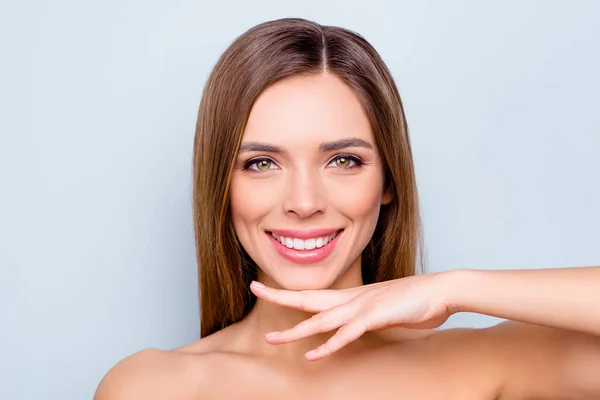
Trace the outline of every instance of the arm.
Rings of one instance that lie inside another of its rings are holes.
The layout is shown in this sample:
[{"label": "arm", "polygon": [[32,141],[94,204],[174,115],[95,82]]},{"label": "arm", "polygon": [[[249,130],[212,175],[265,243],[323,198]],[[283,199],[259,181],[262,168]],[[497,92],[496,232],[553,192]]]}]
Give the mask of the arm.
[{"label": "arm", "polygon": [[278,344],[292,342],[315,334],[338,329],[324,344],[304,355],[311,361],[326,357],[358,338],[365,332],[393,327],[416,328],[437,328],[453,313],[463,311],[480,313],[522,322],[511,322],[478,331],[488,344],[482,357],[498,366],[494,374],[503,399],[544,398],[549,399],[600,398],[600,380],[597,376],[600,369],[600,267],[585,268],[503,271],[485,271],[461,270],[419,275],[347,289],[293,291],[271,288],[255,283],[250,286],[254,294],[268,302],[317,314],[289,329],[266,336],[267,343]]},{"label": "arm", "polygon": [[306,355],[310,359],[315,360],[329,355],[360,337],[365,332],[393,327],[416,328],[436,328],[443,324],[451,314],[458,312],[474,312],[531,324],[564,329],[600,336],[600,267],[499,271],[460,270],[418,275],[345,289],[311,290],[294,291],[270,288],[256,281],[249,286],[256,296],[268,302],[317,314],[293,327],[282,332],[272,332],[265,338],[269,343],[280,344],[298,340],[305,337],[343,327],[323,345]]},{"label": "arm", "polygon": [[460,270],[448,272],[452,281],[448,287],[449,293],[448,298],[449,308],[455,312],[474,312],[522,322],[550,327],[567,329],[600,336],[600,267],[568,268],[532,270],[508,270],[500,271]]}]

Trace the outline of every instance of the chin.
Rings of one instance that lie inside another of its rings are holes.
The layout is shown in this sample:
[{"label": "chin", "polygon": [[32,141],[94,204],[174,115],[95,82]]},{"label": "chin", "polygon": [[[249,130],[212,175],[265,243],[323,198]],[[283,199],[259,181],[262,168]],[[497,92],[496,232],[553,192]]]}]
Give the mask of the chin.
[{"label": "chin", "polygon": [[288,267],[278,267],[278,270],[271,273],[264,273],[268,276],[267,280],[272,282],[283,289],[290,290],[309,290],[326,289],[332,286],[336,280],[335,278],[338,274],[333,273],[333,271],[322,271],[311,270],[305,266],[300,268]]},{"label": "chin", "polygon": [[260,273],[264,279],[263,281],[266,285],[294,291],[301,290],[316,290],[329,289],[335,287],[353,287],[362,284],[362,275],[360,269],[360,257],[356,260],[331,260],[326,264],[321,263],[318,265],[300,265],[278,260],[270,260],[263,264],[266,268],[260,268]]}]

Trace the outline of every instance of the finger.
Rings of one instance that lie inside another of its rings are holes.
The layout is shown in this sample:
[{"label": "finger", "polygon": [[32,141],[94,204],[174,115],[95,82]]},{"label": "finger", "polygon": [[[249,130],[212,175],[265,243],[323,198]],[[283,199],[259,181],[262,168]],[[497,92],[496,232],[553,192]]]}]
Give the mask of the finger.
[{"label": "finger", "polygon": [[271,303],[309,312],[320,312],[347,302],[354,298],[357,295],[348,290],[307,290],[293,291],[266,287],[262,288],[253,282],[250,286],[253,293],[258,297]]},{"label": "finger", "polygon": [[273,303],[309,312],[319,312],[347,302],[360,295],[377,287],[382,287],[390,284],[393,282],[387,281],[345,289],[327,290],[329,289],[290,291],[292,290],[277,289],[265,286],[259,282],[253,281],[250,286],[251,290],[256,296]]},{"label": "finger", "polygon": [[317,348],[306,353],[305,356],[308,360],[313,361],[326,357],[341,349],[342,348],[361,337],[368,329],[368,323],[366,318],[362,317],[360,318],[356,318],[350,321],[345,325],[344,325],[325,343]]},{"label": "finger", "polygon": [[319,313],[306,320],[301,322],[292,328],[284,331],[267,334],[266,339],[270,344],[279,344],[292,342],[317,334],[331,331],[343,325],[355,315],[354,307],[347,304],[344,304]]}]

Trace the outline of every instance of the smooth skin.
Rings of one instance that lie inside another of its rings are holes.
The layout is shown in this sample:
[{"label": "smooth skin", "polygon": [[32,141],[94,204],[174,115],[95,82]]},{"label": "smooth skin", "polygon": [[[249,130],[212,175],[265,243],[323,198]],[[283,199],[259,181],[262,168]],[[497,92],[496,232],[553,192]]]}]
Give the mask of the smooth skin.
[{"label": "smooth skin", "polygon": [[[249,287],[257,297],[256,305],[245,319],[198,341],[170,351],[147,349],[125,358],[109,371],[99,386],[94,400],[167,399],[480,399],[600,399],[600,267],[535,270],[493,271],[459,270],[421,275],[363,286],[360,254],[372,236],[381,207],[389,203],[392,195],[384,190],[383,169],[366,114],[354,92],[335,76],[326,73],[316,77],[292,77],[276,83],[260,95],[251,112],[232,180],[231,205],[234,228],[240,242],[259,267],[258,282]],[[324,260],[310,265],[298,265],[278,254],[266,233],[269,229],[313,229],[317,228],[344,229],[335,250]],[[485,329],[435,330],[452,314],[464,310],[513,320]],[[323,143],[339,143],[356,138],[369,145],[350,146],[332,151],[323,151]],[[272,146],[268,151],[258,149],[257,144]]]}]

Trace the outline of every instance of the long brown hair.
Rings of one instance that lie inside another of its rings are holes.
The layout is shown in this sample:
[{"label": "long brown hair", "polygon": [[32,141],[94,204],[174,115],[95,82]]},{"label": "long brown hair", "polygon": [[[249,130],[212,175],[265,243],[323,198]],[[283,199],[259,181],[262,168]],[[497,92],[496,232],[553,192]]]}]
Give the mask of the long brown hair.
[{"label": "long brown hair", "polygon": [[414,275],[417,264],[422,265],[422,239],[417,192],[412,155],[402,103],[392,76],[376,50],[360,35],[340,27],[324,26],[300,18],[285,18],[260,24],[248,30],[235,40],[219,59],[206,83],[200,105],[195,133],[193,165],[193,213],[199,278],[201,320],[201,336],[206,336],[244,318],[254,305],[255,298],[248,289],[250,281],[258,276],[256,266],[237,240],[230,215],[229,192],[233,167],[251,108],[262,91],[281,79],[295,75],[317,75],[325,72],[337,75],[356,92],[369,118],[384,167],[386,183],[393,196],[392,203],[382,207],[375,233],[362,254],[362,275],[365,284]]}]

